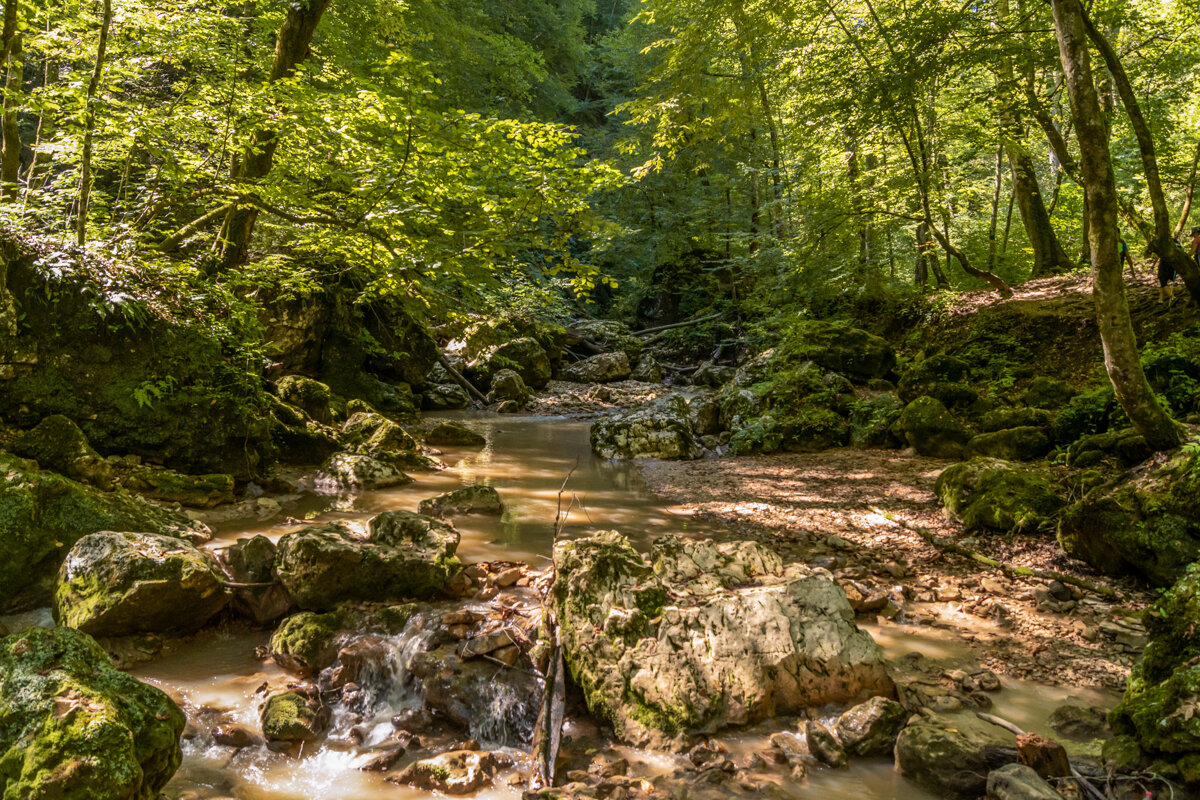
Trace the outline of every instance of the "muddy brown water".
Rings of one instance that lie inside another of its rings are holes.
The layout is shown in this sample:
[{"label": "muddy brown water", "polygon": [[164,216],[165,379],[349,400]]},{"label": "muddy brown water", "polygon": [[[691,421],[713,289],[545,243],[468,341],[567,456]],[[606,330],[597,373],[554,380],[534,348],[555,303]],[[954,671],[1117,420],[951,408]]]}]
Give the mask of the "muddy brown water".
[{"label": "muddy brown water", "polygon": [[[482,483],[496,487],[506,506],[502,518],[464,517],[454,520],[463,537],[459,552],[466,561],[509,560],[546,564],[552,545],[555,515],[560,505],[571,508],[565,535],[577,536],[604,529],[619,529],[641,546],[666,533],[703,534],[712,524],[694,519],[643,489],[635,465],[614,465],[593,456],[588,445],[588,422],[555,418],[522,418],[461,414],[453,416],[488,438],[484,449],[446,448],[441,457],[448,467],[440,472],[413,472],[414,484],[346,498],[303,497],[284,504],[284,515],[318,521],[345,520],[357,525],[382,510],[415,509],[420,500],[463,485]],[[235,799],[244,800],[404,800],[432,795],[385,782],[381,774],[359,771],[369,748],[391,733],[390,715],[415,701],[410,691],[385,689],[366,728],[370,731],[362,747],[349,743],[335,714],[331,738],[297,757],[250,746],[234,752],[202,737],[184,742],[184,762],[164,793],[169,800]],[[280,669],[255,657],[255,648],[268,642],[269,632],[205,631],[164,657],[131,670],[139,678],[159,686],[181,701],[198,728],[210,723],[212,715],[256,731],[264,683],[269,690],[283,687],[291,678]],[[776,778],[796,798],[845,798],[849,800],[935,800],[935,796],[899,777],[889,759],[856,760],[848,770],[813,768],[804,780]],[[1045,723],[1051,711],[1066,701],[1110,706],[1116,697],[1111,693],[1007,681],[996,699],[998,713],[1029,730],[1051,735]],[[968,657],[968,647],[946,631],[886,622],[865,626],[893,659],[912,651],[953,667]],[[276,539],[301,524],[242,520],[219,522],[212,547],[223,547],[240,537],[262,533]],[[720,737],[734,755],[764,749],[772,732],[795,729],[796,720],[776,720]],[[669,755],[617,748],[632,763],[631,774],[649,777],[674,771],[681,762]],[[51,623],[46,611],[4,619],[11,629]],[[495,787],[476,794],[483,799],[520,797],[520,790],[508,787],[502,775]],[[568,472],[572,476],[560,499],[560,489]],[[525,755],[511,749],[519,764]]]}]

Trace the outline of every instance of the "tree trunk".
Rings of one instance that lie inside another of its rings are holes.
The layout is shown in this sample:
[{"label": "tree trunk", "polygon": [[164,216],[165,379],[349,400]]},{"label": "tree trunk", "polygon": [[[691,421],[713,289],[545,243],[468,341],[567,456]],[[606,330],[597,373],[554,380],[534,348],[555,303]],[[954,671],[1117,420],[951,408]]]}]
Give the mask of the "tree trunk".
[{"label": "tree trunk", "polygon": [[103,72],[105,54],[113,13],[111,0],[104,0],[100,33],[94,69],[86,93],[85,127],[81,160],[81,171],[77,205],[77,220],[76,241],[79,246],[85,244],[91,184],[91,165],[96,114],[95,109],[96,98]]},{"label": "tree trunk", "polygon": [[[270,82],[275,83],[292,74],[296,66],[307,58],[314,33],[331,0],[310,0],[306,3],[290,3],[288,12],[278,36]],[[221,235],[222,245],[221,260],[223,269],[231,269],[245,262],[258,213],[254,206],[235,206],[225,217]],[[272,169],[278,139],[276,131],[264,128],[255,131],[236,168],[234,177],[237,182],[250,183],[266,177]]]},{"label": "tree trunk", "polygon": [[999,208],[1003,178],[1003,170],[1004,148],[1002,143],[997,149],[994,176],[994,184],[991,205],[988,240],[988,257],[987,268],[990,272],[995,269],[997,252],[997,235]]},{"label": "tree trunk", "polygon": [[1091,69],[1083,9],[1079,0],[1052,0],[1056,32],[1080,149],[1080,165],[1088,206],[1090,249],[1092,255],[1094,294],[1106,368],[1118,400],[1136,429],[1155,450],[1164,450],[1178,446],[1182,440],[1180,428],[1157,402],[1142,370],[1126,297],[1118,248],[1118,204],[1107,133]]},{"label": "tree trunk", "polygon": [[1178,238],[1186,228],[1193,200],[1198,167],[1200,167],[1200,144],[1198,142],[1186,187],[1184,201],[1180,216],[1173,231],[1173,238]]},{"label": "tree trunk", "polygon": [[1143,164],[1147,191],[1151,201],[1154,219],[1153,232],[1146,231],[1149,248],[1166,264],[1172,267],[1183,278],[1194,303],[1200,304],[1200,268],[1187,254],[1173,235],[1157,162],[1154,142],[1128,77],[1116,52],[1108,40],[1087,17],[1081,7],[1080,16],[1087,34],[1103,58],[1134,130]]},{"label": "tree trunk", "polygon": [[6,0],[3,34],[3,47],[5,70],[5,83],[2,121],[0,125],[2,140],[0,150],[0,198],[4,201],[13,201],[17,197],[20,166],[21,143],[17,119],[18,95],[22,92],[24,59],[21,34],[16,31],[17,17],[17,0]]}]

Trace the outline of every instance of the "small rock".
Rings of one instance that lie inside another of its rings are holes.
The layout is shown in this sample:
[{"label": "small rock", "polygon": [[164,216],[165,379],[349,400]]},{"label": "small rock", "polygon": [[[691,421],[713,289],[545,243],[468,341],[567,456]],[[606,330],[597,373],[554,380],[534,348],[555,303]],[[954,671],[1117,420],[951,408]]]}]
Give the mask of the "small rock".
[{"label": "small rock", "polygon": [[524,573],[524,567],[516,566],[502,571],[496,574],[493,579],[493,584],[499,588],[506,588],[513,585],[521,578]]},{"label": "small rock", "polygon": [[848,766],[848,759],[846,751],[830,731],[818,721],[808,720],[805,724],[805,734],[810,752],[820,761],[830,767],[839,768]]},{"label": "small rock", "polygon": [[412,763],[398,774],[387,778],[389,782],[410,786],[428,791],[438,791],[453,795],[469,794],[491,784],[495,767],[491,753],[465,750],[446,753]]},{"label": "small rock", "polygon": [[254,746],[260,743],[259,738],[248,729],[239,725],[221,725],[212,729],[211,734],[215,742],[221,745],[238,748]]}]

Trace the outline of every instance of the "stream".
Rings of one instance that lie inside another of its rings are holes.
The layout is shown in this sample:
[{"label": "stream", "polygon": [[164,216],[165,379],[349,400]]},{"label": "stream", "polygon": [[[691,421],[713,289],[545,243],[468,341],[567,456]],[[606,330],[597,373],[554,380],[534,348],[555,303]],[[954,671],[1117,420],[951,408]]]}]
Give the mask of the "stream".
[{"label": "stream", "polygon": [[[363,521],[385,509],[415,510],[419,501],[466,484],[484,483],[497,488],[506,506],[502,517],[468,516],[453,520],[463,538],[458,552],[464,561],[526,561],[539,568],[548,564],[558,507],[571,508],[565,536],[582,536],[596,530],[619,529],[640,546],[665,533],[702,534],[714,524],[694,519],[643,489],[636,465],[608,463],[592,455],[588,441],[589,422],[569,419],[500,417],[462,412],[450,416],[488,437],[484,449],[443,448],[444,471],[413,473],[413,484],[341,498],[304,495],[284,503],[282,513],[270,521],[227,519],[214,524],[213,549],[261,532],[274,540],[310,521]],[[185,736],[183,765],[164,792],[169,800],[365,800],[432,796],[384,781],[385,773],[360,771],[374,747],[392,734],[391,716],[418,703],[411,678],[404,670],[406,650],[420,646],[420,626],[410,623],[404,632],[388,639],[388,666],[365,683],[364,709],[350,719],[344,710],[335,711],[328,738],[312,750],[284,755],[259,744],[238,749],[215,744],[209,736]],[[265,691],[284,687],[295,678],[254,653],[270,639],[270,632],[219,628],[202,632],[160,658],[130,670],[137,677],[162,688],[182,703],[195,730],[207,730],[216,722],[258,730],[258,708]],[[897,776],[890,759],[857,759],[843,771],[814,766],[804,779],[781,778],[781,787],[795,797],[848,798],[855,800],[935,800],[935,796]],[[1112,705],[1117,695],[1099,690],[1052,687],[1007,680],[995,698],[997,713],[1028,730],[1051,735],[1046,719],[1057,706],[1069,701],[1087,705]],[[968,647],[950,633],[932,628],[882,621],[864,626],[895,660],[912,651],[952,667],[968,657]],[[651,777],[672,772],[680,762],[676,756],[621,748],[587,719],[570,719],[564,731],[570,748],[607,750],[630,760],[630,775]],[[796,729],[796,720],[783,718],[719,736],[735,758],[766,749],[771,733]],[[512,697],[490,712],[498,724],[473,734],[491,750],[502,744],[505,715],[536,713],[537,698]],[[515,763],[477,798],[519,798],[522,787],[508,784],[529,761],[522,749],[507,748]],[[5,619],[10,628],[49,623],[46,611]],[[821,718],[830,723],[839,710],[828,709]],[[569,471],[572,476],[560,499],[560,488]],[[531,591],[527,603],[538,602]]]}]

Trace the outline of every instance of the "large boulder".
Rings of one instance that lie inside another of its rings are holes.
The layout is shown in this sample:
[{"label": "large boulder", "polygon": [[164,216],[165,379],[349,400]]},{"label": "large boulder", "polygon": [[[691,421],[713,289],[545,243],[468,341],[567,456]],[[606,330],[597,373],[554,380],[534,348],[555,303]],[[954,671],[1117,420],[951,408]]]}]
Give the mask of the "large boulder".
[{"label": "large boulder", "polygon": [[610,532],[557,545],[555,553],[556,578],[550,595],[563,632],[565,660],[592,713],[610,721],[621,740],[634,745],[664,746],[677,737],[709,732],[835,702],[847,702],[895,692],[880,649],[868,635],[856,628],[846,596],[828,574],[799,565],[783,566],[777,555],[750,541],[726,545],[664,537],[655,542],[652,563],[647,563],[621,534]]},{"label": "large boulder", "polygon": [[51,469],[73,479],[107,490],[115,488],[117,482],[114,467],[94,450],[81,429],[71,419],[59,414],[46,417],[33,428],[18,435],[11,447],[16,454],[36,460],[41,467]]},{"label": "large boulder", "polygon": [[301,609],[326,610],[345,600],[368,600],[379,601],[412,597],[427,598],[438,593],[461,566],[454,553],[460,540],[457,531],[445,523],[407,511],[392,511],[378,515],[370,521],[366,539],[354,536],[344,525],[337,523],[316,526],[285,535],[279,542],[275,564],[276,574]]},{"label": "large boulder", "polygon": [[438,446],[466,446],[477,447],[484,446],[487,440],[483,435],[461,424],[450,421],[441,421],[426,434],[426,442],[431,445]]},{"label": "large boulder", "polygon": [[580,344],[585,339],[596,344],[606,352],[622,352],[630,363],[638,362],[643,346],[642,341],[634,335],[629,327],[622,322],[610,320],[582,320],[574,322],[567,332],[568,345]]},{"label": "large boulder", "polygon": [[184,714],[165,693],[115,669],[102,649],[88,636],[68,628],[55,629],[31,628],[22,633],[0,638],[0,796],[7,798],[56,798],[60,800],[155,800],[182,761],[179,740],[186,722]]},{"label": "large boulder", "polygon": [[865,702],[857,705],[843,713],[836,722],[834,729],[838,739],[849,754],[864,757],[877,756],[891,753],[898,733],[907,724],[908,712],[899,702],[882,696],[876,696]]},{"label": "large boulder", "polygon": [[306,677],[315,678],[320,671],[333,664],[337,657],[344,620],[343,615],[337,611],[321,614],[303,611],[290,616],[281,623],[272,636],[268,648],[271,657],[281,668]]},{"label": "large boulder", "polygon": [[1062,796],[1032,768],[1023,764],[1006,764],[988,774],[986,787],[988,800],[1062,800]]},{"label": "large boulder", "polygon": [[497,372],[492,376],[490,387],[486,400],[489,405],[505,401],[511,401],[522,405],[531,398],[533,393],[527,386],[519,374],[515,370],[505,369]]},{"label": "large boulder", "polygon": [[333,454],[321,466],[316,477],[315,486],[318,492],[329,494],[338,494],[385,488],[410,483],[413,479],[388,460],[380,460],[369,455],[342,452]]},{"label": "large boulder", "polygon": [[1052,476],[1044,470],[1015,464],[998,459],[975,458],[970,461],[953,465],[942,472],[935,485],[935,491],[950,516],[961,522],[968,531],[988,529],[1006,532],[1015,531],[1030,531],[1052,528],[1056,513],[1065,505]]},{"label": "large boulder", "polygon": [[827,369],[862,380],[886,377],[893,369],[896,362],[894,350],[884,339],[857,328],[842,324],[815,320],[802,320],[795,323],[781,348],[800,360],[812,361]]},{"label": "large boulder", "polygon": [[921,396],[910,402],[901,413],[893,428],[897,435],[919,454],[939,458],[958,459],[963,457],[966,443],[972,438],[972,432],[954,417],[941,401],[929,396]]},{"label": "large boulder", "polygon": [[402,427],[377,413],[361,411],[352,414],[343,425],[339,439],[344,447],[351,452],[384,460],[397,454],[411,453],[419,449],[418,444]]},{"label": "large boulder", "polygon": [[397,774],[388,778],[392,782],[426,791],[452,795],[460,795],[473,793],[491,784],[496,767],[494,757],[489,752],[461,750],[445,753],[411,763]]},{"label": "large boulder", "polygon": [[277,549],[275,543],[265,536],[257,535],[250,538],[238,539],[233,545],[218,552],[217,556],[221,565],[237,586],[233,589],[232,607],[234,611],[258,625],[265,625],[283,616],[294,604],[275,574],[274,565]]},{"label": "large boulder", "polygon": [[1157,761],[1156,772],[1173,772],[1194,790],[1200,790],[1200,716],[1197,712],[1197,702],[1200,697],[1200,638],[1195,634],[1200,627],[1200,564],[1191,564],[1181,577],[1143,617],[1149,638],[1141,661],[1133,667],[1122,700],[1109,715],[1109,722],[1119,741],[1130,740],[1131,750],[1140,755],[1141,767]]},{"label": "large boulder", "polygon": [[696,457],[700,452],[693,435],[690,411],[686,401],[681,395],[672,395],[624,412],[600,419],[592,425],[590,436],[592,450],[602,457],[612,459],[639,459],[643,458],[688,459]]},{"label": "large boulder", "polygon": [[900,378],[897,388],[901,401],[908,403],[922,396],[932,396],[948,407],[961,409],[969,406],[978,399],[978,393],[964,382],[969,374],[969,368],[965,361],[946,354],[937,354],[917,362],[909,367]]},{"label": "large boulder", "polygon": [[329,708],[322,703],[319,695],[316,691],[291,690],[269,696],[260,713],[260,719],[263,735],[267,741],[284,743],[311,742],[320,738],[328,725],[331,716]]},{"label": "large boulder", "polygon": [[483,485],[472,485],[463,487],[420,502],[418,510],[420,514],[440,518],[468,514],[477,514],[500,515],[504,509],[498,492],[492,487]]},{"label": "large boulder", "polygon": [[629,359],[624,352],[613,352],[595,355],[571,365],[565,370],[564,375],[566,380],[582,383],[603,383],[627,379],[632,373]]},{"label": "large boulder", "polygon": [[1183,575],[1185,568],[1200,557],[1200,516],[1195,512],[1200,506],[1200,456],[1181,452],[1162,463],[1093,489],[1079,501],[1065,508],[1059,518],[1058,541],[1067,553],[1111,574],[1133,571],[1158,585],[1168,585]]},{"label": "large boulder", "polygon": [[427,411],[457,410],[465,408],[470,405],[470,399],[465,390],[456,384],[447,382],[427,385],[424,389],[422,396],[422,408]]},{"label": "large boulder", "polygon": [[781,450],[809,452],[845,444],[851,430],[844,416],[849,412],[854,394],[853,384],[842,374],[828,370],[812,361],[795,362],[781,351],[768,351],[743,365],[717,396],[722,424],[731,431],[730,449],[736,454],[769,453]]},{"label": "large boulder", "polygon": [[1020,426],[977,435],[967,442],[966,452],[970,456],[984,456],[1014,461],[1032,461],[1042,458],[1051,450],[1052,444],[1050,440],[1040,428],[1031,426]]},{"label": "large boulder", "polygon": [[58,624],[101,637],[122,636],[145,632],[192,632],[200,628],[229,602],[217,563],[211,555],[179,539],[157,534],[104,531],[87,535],[72,547],[61,568],[54,600],[54,616]]},{"label": "large boulder", "polygon": [[489,385],[494,374],[503,369],[511,369],[517,372],[528,386],[538,389],[544,388],[548,384],[552,374],[552,364],[547,352],[537,340],[532,337],[518,337],[484,349],[478,356],[468,363],[466,376],[477,385]]},{"label": "large boulder", "polygon": [[0,452],[0,608],[25,608],[47,603],[52,593],[53,580],[66,553],[80,537],[102,530],[132,530],[180,536],[206,537],[208,528],[180,514],[121,491],[104,492],[55,474],[39,471],[33,463]]},{"label": "large boulder", "polygon": [[975,800],[987,792],[988,772],[1017,761],[1018,755],[1013,734],[962,712],[956,715],[933,715],[918,720],[904,728],[899,734],[895,746],[895,765],[902,775],[941,797],[950,800]]},{"label": "large boulder", "polygon": [[288,375],[278,380],[276,384],[278,397],[284,402],[302,409],[309,417],[327,426],[333,422],[332,393],[329,386],[314,379],[299,375]]}]

